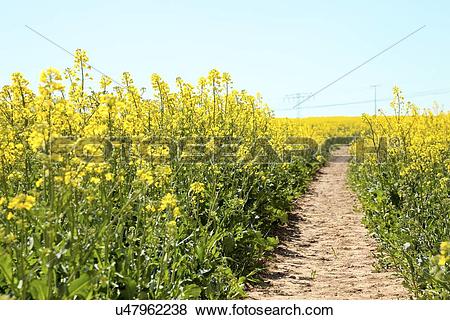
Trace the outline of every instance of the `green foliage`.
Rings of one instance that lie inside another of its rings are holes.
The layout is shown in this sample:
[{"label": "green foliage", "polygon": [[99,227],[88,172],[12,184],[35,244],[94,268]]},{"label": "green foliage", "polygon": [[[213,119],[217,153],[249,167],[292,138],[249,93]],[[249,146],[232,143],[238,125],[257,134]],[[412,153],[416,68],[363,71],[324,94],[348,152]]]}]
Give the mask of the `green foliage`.
[{"label": "green foliage", "polygon": [[[185,165],[174,163],[169,189],[179,198],[177,205],[182,213],[177,219],[174,229],[166,229],[173,217],[169,210],[152,212],[146,209],[146,200],[148,189],[138,189],[130,185],[101,185],[97,199],[92,203],[80,199],[80,194],[72,190],[54,196],[54,212],[35,208],[32,215],[24,212],[19,223],[26,227],[19,233],[26,243],[14,238],[8,247],[5,242],[1,248],[0,271],[0,293],[23,299],[231,299],[244,296],[244,285],[259,267],[259,262],[265,252],[273,250],[279,241],[270,235],[274,227],[285,222],[292,198],[303,192],[312,175],[320,164],[312,161],[300,160],[287,164],[250,164],[240,163],[217,166],[207,164]],[[201,199],[192,197],[190,187],[193,181],[204,181],[205,193]],[[17,226],[17,218],[8,222],[3,215],[3,232],[7,234],[8,228]]]},{"label": "green foliage", "polygon": [[403,99],[399,98],[392,104],[396,109],[397,117],[376,117],[369,121],[371,129],[366,135],[375,145],[380,137],[388,138],[384,156],[373,154],[366,156],[365,162],[352,164],[350,178],[362,204],[365,214],[364,222],[378,240],[380,260],[384,265],[392,268],[404,277],[404,283],[411,291],[415,297],[422,299],[450,299],[450,290],[449,261],[446,241],[450,240],[450,166],[448,161],[450,154],[448,147],[448,117],[444,115],[435,116],[430,114],[420,116],[413,112],[409,117],[401,116]]}]

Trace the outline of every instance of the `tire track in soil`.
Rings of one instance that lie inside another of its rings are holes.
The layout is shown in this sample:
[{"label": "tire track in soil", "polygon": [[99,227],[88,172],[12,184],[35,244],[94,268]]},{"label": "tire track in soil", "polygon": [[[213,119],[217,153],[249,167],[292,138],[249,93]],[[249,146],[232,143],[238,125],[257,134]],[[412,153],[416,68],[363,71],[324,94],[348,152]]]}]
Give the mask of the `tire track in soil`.
[{"label": "tire track in soil", "polygon": [[329,164],[319,170],[308,191],[303,197],[296,201],[295,208],[291,214],[288,225],[279,229],[280,244],[266,263],[267,269],[262,275],[264,282],[248,289],[249,299],[408,299],[410,295],[402,285],[400,279],[391,272],[385,271],[378,272],[374,270],[376,243],[361,222],[362,214],[358,209],[356,197],[346,184],[349,157],[347,146],[337,150]]}]

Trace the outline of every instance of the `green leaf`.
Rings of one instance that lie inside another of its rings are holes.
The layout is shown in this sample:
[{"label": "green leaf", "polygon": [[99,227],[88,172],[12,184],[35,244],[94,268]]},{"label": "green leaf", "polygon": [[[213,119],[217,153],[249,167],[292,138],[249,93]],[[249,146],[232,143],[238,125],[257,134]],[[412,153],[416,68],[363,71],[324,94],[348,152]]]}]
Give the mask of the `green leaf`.
[{"label": "green leaf", "polygon": [[274,237],[267,237],[266,242],[266,250],[270,251],[274,249],[278,244],[279,242],[278,238]]},{"label": "green leaf", "polygon": [[68,286],[69,296],[69,298],[81,297],[85,298],[88,294],[90,289],[90,281],[91,281],[90,277],[87,273],[83,273],[80,277],[70,282]]},{"label": "green leaf", "polygon": [[12,259],[9,254],[5,253],[1,253],[3,254],[0,254],[0,274],[2,274],[5,279],[6,279],[7,283],[11,284],[13,279],[12,264]]},{"label": "green leaf", "polygon": [[47,280],[45,279],[35,279],[31,281],[30,286],[30,292],[32,296],[33,299],[38,300],[43,300],[48,299],[48,289]]},{"label": "green leaf", "polygon": [[289,223],[288,222],[288,215],[286,211],[277,209],[276,212],[276,218],[283,224]]},{"label": "green leaf", "polygon": [[124,299],[131,299],[135,298],[137,285],[136,281],[128,277],[126,277],[124,281],[126,286],[125,285],[125,289],[121,291],[121,295],[123,298]]},{"label": "green leaf", "polygon": [[223,248],[225,255],[230,256],[233,252],[235,248],[235,243],[234,239],[231,235],[227,235],[229,236],[224,237],[223,242]]},{"label": "green leaf", "polygon": [[200,297],[202,290],[202,288],[195,284],[191,284],[184,287],[182,293],[182,299],[197,299]]}]

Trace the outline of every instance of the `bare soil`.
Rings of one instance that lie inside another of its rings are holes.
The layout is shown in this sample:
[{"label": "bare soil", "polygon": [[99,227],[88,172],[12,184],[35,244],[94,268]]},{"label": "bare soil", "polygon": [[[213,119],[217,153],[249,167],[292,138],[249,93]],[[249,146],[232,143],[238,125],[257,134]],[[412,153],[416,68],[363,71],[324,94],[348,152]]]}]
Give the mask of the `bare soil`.
[{"label": "bare soil", "polygon": [[346,147],[336,151],[329,164],[318,172],[307,193],[295,203],[295,210],[291,213],[288,225],[279,230],[280,245],[266,263],[267,269],[263,275],[263,282],[249,289],[248,294],[250,299],[409,299],[409,293],[402,285],[400,279],[391,272],[375,270],[376,259],[374,255],[376,248],[376,241],[369,236],[367,230],[361,222],[362,214],[357,205],[357,200],[347,184],[348,156]]}]

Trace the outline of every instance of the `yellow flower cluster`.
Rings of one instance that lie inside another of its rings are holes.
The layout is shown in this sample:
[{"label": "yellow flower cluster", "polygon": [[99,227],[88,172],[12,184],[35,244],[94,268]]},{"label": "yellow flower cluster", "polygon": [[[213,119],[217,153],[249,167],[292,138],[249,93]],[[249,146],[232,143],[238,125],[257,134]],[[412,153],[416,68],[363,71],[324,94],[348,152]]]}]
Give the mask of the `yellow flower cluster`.
[{"label": "yellow flower cluster", "polygon": [[450,242],[442,242],[440,245],[440,253],[438,263],[439,266],[443,266],[448,262],[450,262]]},{"label": "yellow flower cluster", "polygon": [[190,187],[190,191],[194,193],[195,194],[200,194],[204,192],[205,188],[205,187],[204,183],[198,182],[193,182]]},{"label": "yellow flower cluster", "polygon": [[35,197],[28,195],[24,194],[20,194],[9,201],[8,207],[9,209],[18,210],[23,209],[27,210],[31,210],[35,204],[36,200]]},{"label": "yellow flower cluster", "polygon": [[[82,50],[76,50],[74,67],[67,69],[62,73],[54,68],[50,68],[41,73],[38,93],[34,93],[29,87],[29,82],[19,73],[13,73],[10,84],[3,87],[0,92],[0,170],[3,174],[0,179],[13,186],[23,182],[30,163],[38,170],[28,175],[26,184],[36,187],[32,192],[44,192],[45,188],[55,185],[64,189],[74,188],[79,190],[92,202],[95,198],[95,190],[105,181],[111,183],[123,183],[130,168],[124,167],[113,173],[105,163],[104,154],[108,153],[104,140],[119,137],[119,141],[112,141],[112,152],[118,152],[130,148],[123,153],[130,156],[128,166],[135,169],[137,180],[159,190],[159,194],[168,194],[160,200],[162,208],[170,207],[173,202],[166,189],[170,184],[172,169],[170,165],[158,164],[158,160],[166,160],[169,155],[169,147],[163,144],[145,145],[142,141],[149,137],[167,137],[171,139],[181,139],[185,137],[240,136],[249,145],[255,138],[266,134],[271,120],[271,113],[260,95],[253,96],[244,91],[234,90],[230,75],[213,70],[195,86],[177,78],[175,92],[157,74],[151,75],[151,84],[154,91],[154,99],[144,99],[141,90],[135,87],[130,73],[123,73],[121,85],[111,88],[112,80],[104,75],[100,81],[101,91],[95,92],[89,89],[92,84],[87,54]],[[19,195],[10,204],[11,208],[32,209],[35,199],[30,196]],[[202,194],[204,186],[198,183],[193,186],[193,192]],[[139,142],[129,145],[126,139]],[[84,143],[74,144],[84,138]]]},{"label": "yellow flower cluster", "polygon": [[350,117],[341,116],[337,117],[321,117],[299,118],[274,118],[272,121],[274,133],[274,136],[280,136],[284,138],[287,136],[303,137],[312,138],[320,145],[328,138],[341,137],[349,137],[358,136],[366,127],[360,117]]},{"label": "yellow flower cluster", "polygon": [[176,197],[171,193],[167,193],[161,200],[160,207],[160,211],[163,211],[168,208],[172,208],[176,207],[177,203]]},{"label": "yellow flower cluster", "polygon": [[[450,277],[448,262],[450,261],[449,242],[441,242],[443,238],[448,239],[448,214],[450,207],[450,168],[449,164],[450,152],[450,114],[438,110],[430,111],[419,111],[419,107],[410,102],[405,101],[399,88],[394,86],[393,93],[394,97],[390,105],[392,115],[387,116],[382,111],[376,116],[363,116],[368,128],[362,134],[363,140],[371,150],[371,156],[364,155],[363,160],[352,166],[352,180],[366,211],[366,225],[377,233],[388,258],[403,275],[407,284],[417,297],[448,298],[450,293],[449,289]],[[440,243],[440,254],[436,255],[431,244]]]}]

